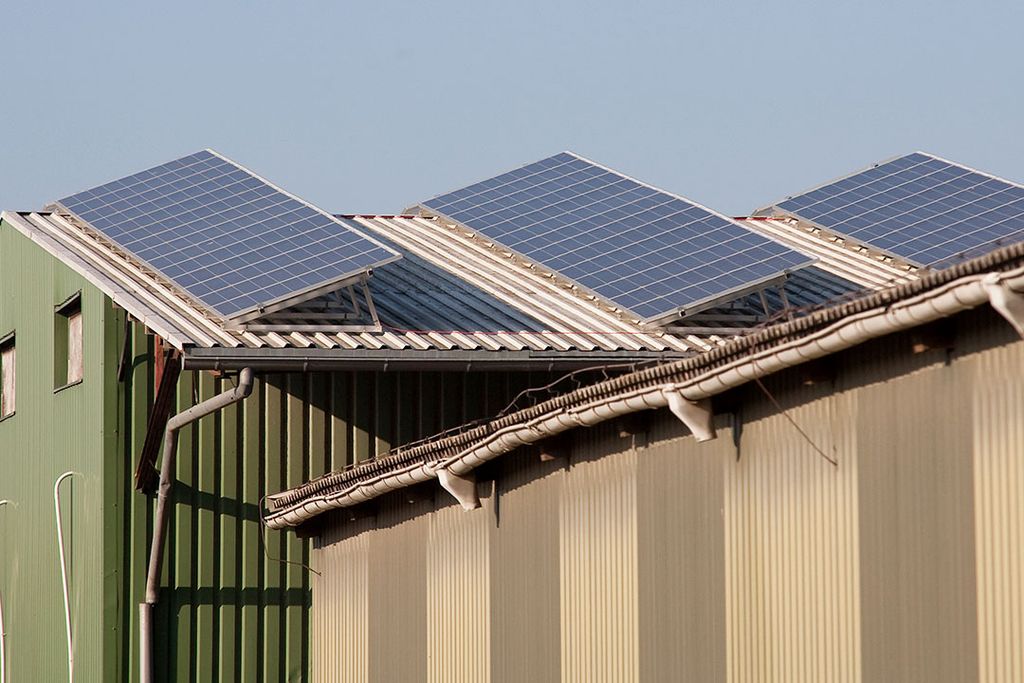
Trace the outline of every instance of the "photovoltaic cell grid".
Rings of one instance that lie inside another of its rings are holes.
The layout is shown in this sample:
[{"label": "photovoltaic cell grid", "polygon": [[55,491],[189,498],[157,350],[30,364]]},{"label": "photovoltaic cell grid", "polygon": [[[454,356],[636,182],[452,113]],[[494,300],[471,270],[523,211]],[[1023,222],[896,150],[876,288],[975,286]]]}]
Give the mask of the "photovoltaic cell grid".
[{"label": "photovoltaic cell grid", "polygon": [[340,221],[280,191],[239,166],[210,151],[203,151],[59,200],[60,205],[163,274],[222,317],[232,318],[255,308],[357,274],[377,264],[395,259],[397,254]]},{"label": "photovoltaic cell grid", "polygon": [[913,153],[783,201],[775,205],[778,210],[813,222],[829,230],[855,239],[921,265],[932,265],[1001,240],[1024,239],[1024,187],[1007,182],[922,153]]},{"label": "photovoltaic cell grid", "polygon": [[731,220],[692,203],[640,183],[566,152],[425,202],[422,206],[456,221],[553,270],[646,319],[654,319],[684,307],[708,301],[810,263],[814,260],[750,231]]}]

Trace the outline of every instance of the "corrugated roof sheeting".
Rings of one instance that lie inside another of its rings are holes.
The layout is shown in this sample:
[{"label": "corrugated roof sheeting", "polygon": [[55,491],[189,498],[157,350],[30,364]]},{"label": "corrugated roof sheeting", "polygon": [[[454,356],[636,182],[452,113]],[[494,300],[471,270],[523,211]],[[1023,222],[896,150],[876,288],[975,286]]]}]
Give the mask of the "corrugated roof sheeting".
[{"label": "corrugated roof sheeting", "polygon": [[504,304],[528,311],[550,331],[560,333],[572,348],[586,349],[667,350],[689,351],[710,348],[712,343],[696,337],[686,339],[649,330],[623,318],[592,297],[585,297],[556,281],[545,272],[531,267],[497,244],[481,239],[457,227],[424,217],[408,218],[354,217],[358,225],[392,241],[407,255],[413,255],[478,288]]},{"label": "corrugated roof sheeting", "polygon": [[[303,331],[300,326],[314,320],[288,319],[295,331],[231,331],[173,284],[71,216],[52,213],[3,213],[4,220],[78,271],[132,315],[176,347],[435,350],[513,351],[650,351],[683,353],[707,350],[720,343],[717,338],[663,334],[620,320],[544,281],[544,277],[498,257],[481,258],[480,247],[443,230],[428,218],[370,217],[351,219],[402,250],[406,258],[378,269],[369,284],[383,327],[378,331]],[[314,311],[323,299],[307,303],[299,310]],[[365,311],[365,299],[358,297]]]},{"label": "corrugated roof sheeting", "polygon": [[[644,327],[610,303],[523,259],[501,245],[457,225],[426,217],[340,216],[403,253],[403,259],[377,268],[368,284],[381,326],[374,331],[367,302],[358,286],[352,291],[361,313],[358,318],[325,322],[352,324],[353,330],[315,328],[325,323],[324,312],[339,310],[335,294],[326,295],[258,321],[277,326],[274,331],[231,330],[174,284],[72,216],[55,213],[3,213],[5,220],[89,279],[128,312],[177,348],[241,348],[428,351],[607,352],[664,352],[682,354],[707,351],[727,341],[714,333],[670,334]],[[789,221],[752,219],[743,223],[820,259],[817,266],[796,270],[785,283],[785,298],[772,287],[763,292],[772,312],[818,305],[859,291],[917,277],[908,267]],[[716,310],[763,312],[758,293]]]},{"label": "corrugated roof sheeting", "polygon": [[796,220],[780,218],[772,219],[753,218],[740,221],[751,230],[774,239],[802,252],[819,258],[817,267],[847,281],[855,282],[868,289],[877,289],[917,279],[918,268],[911,264],[899,261],[879,251],[839,236],[829,234],[814,226],[803,224]]}]

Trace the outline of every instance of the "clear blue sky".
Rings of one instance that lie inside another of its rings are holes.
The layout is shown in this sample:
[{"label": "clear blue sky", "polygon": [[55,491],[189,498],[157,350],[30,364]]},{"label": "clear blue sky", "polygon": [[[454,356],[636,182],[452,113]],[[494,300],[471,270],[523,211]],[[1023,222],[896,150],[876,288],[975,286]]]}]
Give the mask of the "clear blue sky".
[{"label": "clear blue sky", "polygon": [[352,212],[387,212],[566,149],[728,213],[743,213],[799,190],[896,154],[921,149],[1024,182],[1024,2],[928,1],[639,2],[305,0],[137,3],[2,0],[0,70],[0,208],[33,209],[59,197],[209,146],[328,210]]}]

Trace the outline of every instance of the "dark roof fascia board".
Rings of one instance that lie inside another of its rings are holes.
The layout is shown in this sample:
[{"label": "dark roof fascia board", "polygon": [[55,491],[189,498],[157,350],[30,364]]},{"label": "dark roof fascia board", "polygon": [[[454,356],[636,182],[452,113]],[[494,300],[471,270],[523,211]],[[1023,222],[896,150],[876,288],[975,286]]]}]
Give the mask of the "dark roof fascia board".
[{"label": "dark roof fascia board", "polygon": [[183,353],[183,370],[213,370],[230,371],[250,367],[257,371],[300,372],[353,370],[387,370],[526,371],[574,369],[632,362],[642,363],[677,360],[694,354],[648,351],[559,351],[543,352],[509,351],[345,349],[245,348],[209,348],[189,347]]}]

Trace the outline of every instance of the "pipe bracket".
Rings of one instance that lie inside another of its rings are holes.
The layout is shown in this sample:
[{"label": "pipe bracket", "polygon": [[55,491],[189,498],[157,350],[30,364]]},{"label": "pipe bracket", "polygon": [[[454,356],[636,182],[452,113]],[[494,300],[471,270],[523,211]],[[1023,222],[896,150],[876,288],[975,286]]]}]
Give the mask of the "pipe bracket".
[{"label": "pipe bracket", "polygon": [[686,399],[679,390],[665,388],[662,392],[666,399],[670,410],[691,432],[698,442],[705,442],[716,438],[713,422],[713,415],[709,398],[695,402]]},{"label": "pipe bracket", "polygon": [[984,277],[981,283],[987,294],[992,307],[1009,322],[1020,336],[1024,339],[1024,295],[1010,289],[1005,282],[999,282],[999,274],[991,273]]},{"label": "pipe bracket", "polygon": [[441,486],[458,501],[464,510],[472,510],[480,507],[481,505],[476,486],[476,478],[472,471],[464,475],[457,475],[446,469],[439,469],[436,473]]}]

